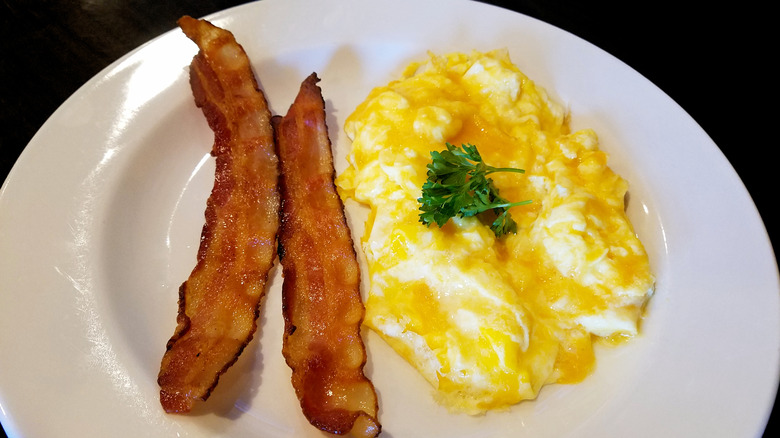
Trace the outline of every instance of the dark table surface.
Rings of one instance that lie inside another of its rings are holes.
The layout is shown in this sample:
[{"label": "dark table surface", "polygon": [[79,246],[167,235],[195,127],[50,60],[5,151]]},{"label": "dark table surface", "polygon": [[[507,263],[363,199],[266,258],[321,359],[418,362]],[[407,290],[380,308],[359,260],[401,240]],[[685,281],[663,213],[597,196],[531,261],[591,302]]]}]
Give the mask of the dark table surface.
[{"label": "dark table surface", "polygon": [[[600,47],[625,62],[658,86],[685,109],[708,133],[737,171],[756,204],[776,248],[777,215],[772,206],[779,185],[775,179],[777,160],[769,156],[779,144],[769,119],[774,113],[777,80],[769,66],[771,56],[769,14],[746,2],[702,9],[684,7],[684,2],[623,2],[617,7],[600,2],[549,0],[488,1],[533,17],[568,31]],[[132,0],[103,1],[91,0],[4,0],[0,6],[0,121],[0,181],[4,180],[27,143],[46,120],[73,92],[108,65],[139,45],[173,28],[180,15],[201,16],[246,2],[237,0],[180,0],[176,1]],[[777,420],[774,413],[768,423],[766,436],[774,436]]]}]

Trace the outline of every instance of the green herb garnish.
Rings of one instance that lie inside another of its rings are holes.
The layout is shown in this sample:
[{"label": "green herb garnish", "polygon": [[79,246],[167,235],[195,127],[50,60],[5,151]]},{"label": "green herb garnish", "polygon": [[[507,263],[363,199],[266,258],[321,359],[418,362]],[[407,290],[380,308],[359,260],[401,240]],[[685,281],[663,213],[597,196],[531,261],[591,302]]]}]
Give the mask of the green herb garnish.
[{"label": "green herb garnish", "polygon": [[500,196],[491,179],[487,175],[498,172],[507,172],[524,173],[524,169],[510,168],[497,168],[484,164],[476,146],[466,143],[459,148],[446,142],[447,151],[431,151],[432,162],[428,164],[428,178],[422,187],[422,197],[417,200],[421,203],[419,221],[428,226],[434,222],[440,227],[454,216],[469,217],[490,211],[496,215],[490,227],[497,237],[510,233],[516,233],[517,225],[508,212],[509,207],[530,204],[531,200],[511,203]]}]

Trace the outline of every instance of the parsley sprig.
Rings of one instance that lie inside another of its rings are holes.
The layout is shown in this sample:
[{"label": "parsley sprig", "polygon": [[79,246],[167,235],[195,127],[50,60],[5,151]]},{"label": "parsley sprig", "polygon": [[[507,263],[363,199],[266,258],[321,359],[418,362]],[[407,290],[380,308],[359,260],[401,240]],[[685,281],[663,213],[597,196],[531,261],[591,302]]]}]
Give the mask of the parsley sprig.
[{"label": "parsley sprig", "polygon": [[497,168],[485,164],[475,145],[465,143],[459,148],[447,142],[445,151],[431,151],[432,162],[428,164],[427,180],[422,187],[422,197],[418,198],[420,205],[420,222],[428,226],[434,222],[441,228],[452,216],[469,217],[490,211],[495,215],[490,227],[497,237],[510,233],[516,233],[517,225],[507,210],[514,206],[525,205],[533,202],[529,200],[512,203],[500,196],[491,178],[486,177],[491,173],[502,172],[524,173],[524,169],[510,168]]}]

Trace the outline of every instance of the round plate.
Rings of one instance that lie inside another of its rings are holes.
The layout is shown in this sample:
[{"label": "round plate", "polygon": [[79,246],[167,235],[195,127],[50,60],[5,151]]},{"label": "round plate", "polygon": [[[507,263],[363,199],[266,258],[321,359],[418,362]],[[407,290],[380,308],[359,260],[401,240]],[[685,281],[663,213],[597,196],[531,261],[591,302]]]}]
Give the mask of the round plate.
[{"label": "round plate", "polygon": [[[776,261],[761,220],[739,178],[705,132],[668,96],[625,64],[590,44],[547,24],[507,10],[469,1],[264,0],[207,17],[233,32],[248,52],[274,113],[285,113],[304,78],[315,70],[322,79],[337,170],[343,170],[349,143],[341,129],[345,118],[372,88],[397,77],[408,62],[426,59],[428,53],[506,48],[519,68],[571,109],[573,128],[595,128],[615,170],[630,182],[629,214],[650,255],[658,283],[639,337],[620,348],[599,348],[596,372],[581,384],[545,386],[537,400],[479,417],[450,414],[433,402],[429,385],[373,333],[365,332],[369,358],[366,370],[379,392],[384,435],[395,437],[489,437],[694,436],[727,437],[760,435],[777,391],[780,291]],[[281,353],[280,273],[275,269],[259,323],[260,333],[221,381],[211,399],[186,416],[165,414],[159,406],[156,378],[165,344],[175,327],[177,289],[193,266],[215,164],[208,155],[213,137],[189,90],[187,67],[197,48],[175,29],[128,54],[86,84],[57,110],[31,141],[7,179],[0,195],[0,413],[10,436],[212,437],[216,436],[321,437],[300,412]],[[362,208],[350,204],[347,211],[356,240],[362,235]]]}]

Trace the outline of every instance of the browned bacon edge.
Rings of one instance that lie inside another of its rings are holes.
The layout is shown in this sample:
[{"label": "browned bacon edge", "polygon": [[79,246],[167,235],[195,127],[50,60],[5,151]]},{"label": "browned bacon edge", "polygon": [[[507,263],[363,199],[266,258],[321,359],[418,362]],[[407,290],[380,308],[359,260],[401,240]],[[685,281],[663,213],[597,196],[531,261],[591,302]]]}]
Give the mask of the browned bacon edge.
[{"label": "browned bacon edge", "polygon": [[196,266],[179,290],[179,307],[175,332],[168,342],[158,376],[161,404],[167,412],[190,412],[196,400],[206,400],[223,373],[234,363],[253,336],[268,274],[276,256],[276,236],[279,223],[278,164],[266,100],[255,79],[247,56],[232,34],[205,21],[185,16],[177,22],[183,31],[200,49],[190,64],[190,83],[197,106],[201,108],[215,136],[212,154],[217,160],[214,185],[207,204]]},{"label": "browned bacon edge", "polygon": [[373,385],[363,372],[366,361],[366,353],[360,330],[365,311],[359,289],[360,273],[353,242],[345,219],[342,202],[335,189],[331,145],[326,127],[324,102],[316,74],[312,74],[303,83],[297,97],[284,118],[275,115],[273,119],[281,170],[282,218],[279,236],[281,261],[283,269],[283,314],[285,322],[283,354],[292,371],[292,382],[304,414],[312,425],[326,432],[364,437],[375,437],[381,432],[381,426],[377,420],[378,402]]}]

